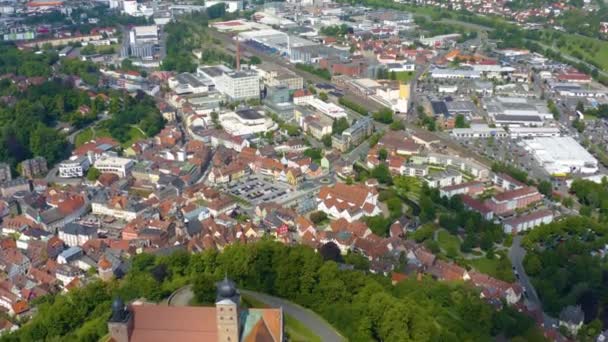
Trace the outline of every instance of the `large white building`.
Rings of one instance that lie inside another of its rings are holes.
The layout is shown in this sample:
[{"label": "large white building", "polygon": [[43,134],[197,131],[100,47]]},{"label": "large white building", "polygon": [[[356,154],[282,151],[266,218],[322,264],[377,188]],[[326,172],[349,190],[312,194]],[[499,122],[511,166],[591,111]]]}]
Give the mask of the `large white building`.
[{"label": "large white building", "polygon": [[270,118],[253,109],[242,109],[240,110],[227,112],[219,114],[219,120],[224,130],[232,135],[237,136],[249,135],[276,130],[278,127],[276,123]]},{"label": "large white building", "polygon": [[118,157],[108,156],[104,155],[95,161],[94,167],[103,173],[112,173],[117,175],[122,178],[126,176],[134,164],[134,161],[131,159]]},{"label": "large white building", "polygon": [[259,99],[260,95],[260,78],[257,72],[249,70],[234,71],[224,66],[207,66],[198,68],[198,73],[203,75],[210,79],[215,85],[216,89],[227,96],[232,100],[236,100]]},{"label": "large white building", "polygon": [[456,138],[460,139],[483,138],[488,138],[492,137],[497,138],[503,138],[508,136],[508,133],[501,127],[490,127],[484,124],[474,124],[467,128],[456,128],[452,129],[451,135]]},{"label": "large white building", "polygon": [[445,69],[435,68],[430,71],[430,76],[435,79],[477,79],[481,78],[481,72],[469,69]]},{"label": "large white building", "polygon": [[231,13],[232,13],[243,10],[243,1],[241,0],[211,0],[209,1],[205,1],[205,7],[208,8],[218,4],[222,4],[225,6],[226,12]]},{"label": "large white building", "polygon": [[169,87],[178,95],[191,94],[197,94],[209,92],[209,91],[214,89],[214,85],[212,81],[206,78],[196,75],[188,73],[181,73],[169,78],[168,83]]},{"label": "large white building", "polygon": [[553,114],[549,110],[545,101],[532,99],[524,97],[502,97],[498,96],[484,100],[484,106],[490,116],[497,125],[514,126],[538,126],[542,125],[544,120],[549,120],[553,118]]},{"label": "large white building", "polygon": [[90,160],[87,156],[73,156],[68,159],[62,162],[58,165],[59,177],[64,178],[76,178],[83,177],[85,173],[91,165]]},{"label": "large white building", "polygon": [[523,140],[524,148],[532,154],[537,162],[551,175],[565,175],[573,173],[579,173],[590,174],[598,171],[598,161],[583,147],[575,140],[571,137],[536,137],[536,138]]},{"label": "large white building", "polygon": [[314,108],[319,112],[333,119],[346,118],[347,116],[345,109],[335,104],[331,103],[325,102],[317,98],[313,98],[312,100],[307,101],[307,104]]}]

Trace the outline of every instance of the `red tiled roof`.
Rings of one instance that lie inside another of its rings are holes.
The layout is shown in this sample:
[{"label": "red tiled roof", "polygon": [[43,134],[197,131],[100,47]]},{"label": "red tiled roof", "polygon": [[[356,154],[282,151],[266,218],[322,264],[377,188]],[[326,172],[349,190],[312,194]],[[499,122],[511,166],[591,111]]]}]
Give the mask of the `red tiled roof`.
[{"label": "red tiled roof", "polygon": [[534,187],[529,186],[497,194],[493,197],[496,202],[501,202],[513,200],[518,198],[530,196],[538,194],[538,190]]}]

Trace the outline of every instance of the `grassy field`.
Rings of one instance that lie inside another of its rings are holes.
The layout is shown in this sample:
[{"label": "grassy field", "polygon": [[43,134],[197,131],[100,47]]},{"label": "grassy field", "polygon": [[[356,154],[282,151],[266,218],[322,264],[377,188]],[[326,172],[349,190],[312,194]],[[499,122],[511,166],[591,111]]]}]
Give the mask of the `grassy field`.
[{"label": "grassy field", "polygon": [[[600,40],[582,36],[570,34],[565,34],[564,37],[566,44],[558,49],[565,54],[573,55],[577,51],[586,59],[592,60],[600,66],[604,71],[608,71],[608,42]],[[592,46],[592,49],[585,49],[581,46]],[[545,41],[545,43],[551,43],[546,41]]]},{"label": "grassy field", "polygon": [[461,243],[459,238],[442,229],[438,233],[437,238],[440,248],[446,252],[452,250],[459,254],[460,248]]},{"label": "grassy field", "polygon": [[285,330],[289,337],[290,341],[297,342],[321,342],[321,339],[312,331],[300,322],[294,318],[288,315],[285,315]]},{"label": "grassy field", "polygon": [[87,128],[76,135],[74,141],[76,147],[78,147],[89,141],[93,139],[94,133],[92,128]]},{"label": "grassy field", "polygon": [[516,280],[514,275],[511,269],[511,265],[506,255],[502,254],[493,259],[484,258],[474,259],[469,261],[470,265],[475,268],[479,272],[487,274],[491,276],[508,282],[512,282]]},{"label": "grassy field", "polygon": [[[77,134],[74,140],[75,147],[78,147],[91,140],[100,137],[111,137],[110,133],[107,129],[96,126],[95,128],[88,128]],[[136,127],[134,126],[129,129],[129,139],[125,142],[120,144],[124,148],[131,146],[135,142],[142,139],[144,139],[147,137]]]},{"label": "grassy field", "polygon": [[124,148],[126,148],[130,146],[135,142],[146,138],[145,134],[137,127],[131,127],[129,131],[129,139],[125,142],[120,145]]},{"label": "grassy field", "polygon": [[[303,324],[291,316],[284,313],[284,319],[285,331],[288,335],[290,341],[297,342],[321,342],[321,340],[316,334]],[[268,307],[266,304],[253,298],[245,295],[241,297],[243,301],[248,307],[255,308],[263,308]]]},{"label": "grassy field", "polygon": [[396,79],[402,83],[409,83],[412,78],[413,78],[414,74],[414,72],[403,71],[401,72],[397,72],[396,75]]}]

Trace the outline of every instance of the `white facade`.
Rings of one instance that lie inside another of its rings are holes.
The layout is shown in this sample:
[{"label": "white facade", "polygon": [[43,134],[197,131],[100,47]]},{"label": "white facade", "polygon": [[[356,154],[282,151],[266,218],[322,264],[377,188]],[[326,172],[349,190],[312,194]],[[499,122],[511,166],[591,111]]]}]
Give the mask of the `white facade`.
[{"label": "white facade", "polygon": [[423,177],[428,175],[428,167],[420,165],[402,165],[400,169],[400,174],[404,176],[417,177]]},{"label": "white facade", "polygon": [[451,135],[456,138],[462,139],[475,138],[488,138],[492,137],[499,138],[503,138],[508,136],[508,133],[501,127],[493,128],[486,125],[473,125],[469,128],[456,128],[452,129]]},{"label": "white facade", "polygon": [[555,127],[510,127],[509,132],[511,138],[528,137],[556,137],[561,135],[559,128]]},{"label": "white facade", "polygon": [[88,157],[84,156],[73,156],[67,160],[60,163],[58,167],[59,171],[59,177],[64,178],[76,178],[83,177],[85,173],[90,166],[90,161]]},{"label": "white facade", "polygon": [[462,184],[462,175],[457,172],[453,172],[447,171],[441,173],[432,175],[428,175],[422,179],[427,183],[430,188],[439,188],[453,185]]},{"label": "white facade", "polygon": [[106,156],[102,156],[94,162],[94,167],[103,173],[112,173],[117,175],[122,178],[127,176],[128,173],[134,164],[134,161],[131,159],[118,157]]},{"label": "white facade", "polygon": [[278,126],[271,118],[263,116],[259,118],[246,118],[234,112],[226,112],[219,115],[219,120],[225,131],[232,135],[238,136],[249,135],[276,130]]},{"label": "white facade", "polygon": [[206,1],[205,3],[205,7],[208,8],[217,4],[224,4],[226,9],[226,12],[231,13],[232,13],[243,10],[243,1],[236,0],[226,1],[217,0],[214,0],[210,1]]},{"label": "white facade", "polygon": [[520,232],[529,230],[542,224],[548,224],[552,222],[554,217],[551,211],[544,211],[542,212],[533,213],[523,217],[510,219],[503,222],[503,229],[506,234],[516,234]]},{"label": "white facade", "polygon": [[223,74],[223,75],[217,78],[216,86],[217,90],[223,93],[233,100],[259,99],[260,95],[260,83],[258,74],[254,72],[237,71]]},{"label": "white facade", "polygon": [[575,140],[571,137],[538,137],[530,140],[524,140],[524,148],[532,154],[537,162],[551,175],[566,175],[572,173],[579,173],[590,174],[598,172],[598,161],[583,147]]},{"label": "white facade", "polygon": [[481,72],[467,69],[437,69],[430,70],[431,77],[437,79],[479,79],[481,76]]},{"label": "white facade", "polygon": [[126,221],[130,221],[136,218],[139,212],[133,211],[128,209],[114,208],[110,207],[104,203],[97,203],[93,202],[91,205],[92,214],[97,215],[103,215],[125,220]]},{"label": "white facade", "polygon": [[313,99],[307,102],[307,103],[318,111],[329,117],[333,119],[346,118],[347,116],[345,109],[335,104],[331,103],[325,102],[317,98],[313,98]]},{"label": "white facade", "polygon": [[307,95],[299,96],[294,96],[293,101],[295,105],[300,105],[305,104],[312,100],[314,97],[311,92]]}]

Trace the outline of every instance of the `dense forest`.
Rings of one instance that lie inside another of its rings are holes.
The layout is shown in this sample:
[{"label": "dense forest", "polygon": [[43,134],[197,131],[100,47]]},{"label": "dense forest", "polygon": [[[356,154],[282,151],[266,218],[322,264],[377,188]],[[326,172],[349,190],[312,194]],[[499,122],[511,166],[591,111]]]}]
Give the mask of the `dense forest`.
[{"label": "dense forest", "polygon": [[570,191],[576,195],[582,206],[580,210],[581,215],[588,216],[596,216],[600,221],[605,222],[608,220],[608,179],[604,178],[601,183],[596,183],[588,180],[576,179],[571,185]]},{"label": "dense forest", "polygon": [[[133,97],[114,91],[108,104],[100,97],[91,97],[88,92],[74,87],[64,75],[77,75],[88,85],[97,86],[99,79],[99,72],[94,64],[76,59],[59,59],[54,52],[37,53],[23,52],[13,47],[7,46],[0,49],[0,107],[0,161],[9,163],[14,167],[22,160],[36,156],[43,156],[51,166],[69,155],[68,142],[65,135],[56,128],[59,123],[67,123],[77,130],[94,122],[103,111],[108,109],[111,118],[103,123],[110,133],[112,137],[122,142],[128,140],[128,131],[132,125],[137,125],[148,137],[158,133],[165,124],[152,98],[142,93]],[[59,74],[53,74],[53,66],[58,66]]]},{"label": "dense forest", "polygon": [[351,341],[490,341],[492,336],[501,335],[527,341],[544,341],[533,325],[533,321],[508,308],[497,312],[481,300],[475,290],[456,283],[442,283],[429,279],[410,279],[392,287],[387,277],[370,275],[360,271],[340,271],[335,261],[324,262],[321,256],[312,249],[304,246],[288,247],[272,241],[262,241],[255,244],[229,246],[221,253],[210,251],[194,255],[181,252],[161,257],[145,254],[136,255],[132,261],[132,269],[123,280],[107,283],[95,282],[64,295],[50,296],[38,299],[38,313],[18,331],[5,337],[7,341],[55,340],[96,341],[107,333],[106,322],[110,314],[112,297],[119,296],[127,301],[142,297],[154,301],[159,301],[186,284],[194,283],[197,298],[210,300],[215,289],[209,279],[218,280],[227,273],[240,287],[268,293],[292,300],[319,313]]},{"label": "dense forest", "polygon": [[113,138],[121,142],[124,142],[130,139],[129,133],[130,127],[136,125],[149,137],[153,136],[159,133],[164,126],[164,120],[156,106],[153,98],[143,93],[139,93],[134,96],[126,94],[113,94],[110,99],[109,106],[109,114],[111,114],[111,118],[101,124],[103,128],[107,128]]},{"label": "dense forest", "polygon": [[528,250],[524,263],[526,271],[532,278],[535,287],[543,303],[543,308],[552,315],[557,316],[563,308],[569,305],[580,305],[585,315],[585,323],[591,326],[605,326],[608,321],[608,275],[606,262],[602,254],[608,242],[608,228],[593,219],[585,217],[571,217],[563,220],[535,228],[525,236],[523,243]]},{"label": "dense forest", "polygon": [[[0,83],[0,95],[9,102],[0,107],[0,159],[13,165],[27,158],[34,156],[44,156],[51,165],[65,157],[67,149],[67,141],[64,135],[54,128],[58,122],[67,122],[76,127],[81,127],[97,118],[97,112],[102,106],[102,102],[90,99],[86,92],[74,88],[58,79],[47,81],[39,85],[28,87],[25,91],[21,91],[8,79],[3,79]],[[92,110],[87,113],[82,113],[78,110],[82,106],[88,106]]]}]

